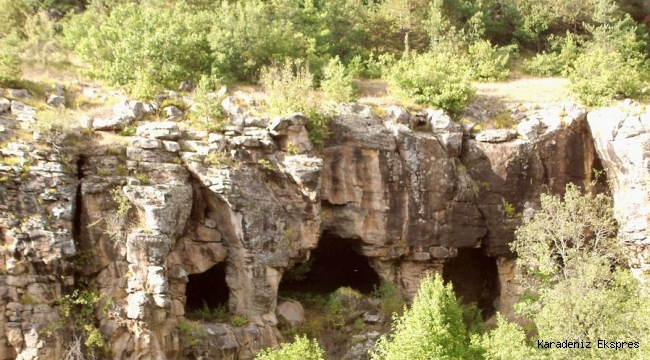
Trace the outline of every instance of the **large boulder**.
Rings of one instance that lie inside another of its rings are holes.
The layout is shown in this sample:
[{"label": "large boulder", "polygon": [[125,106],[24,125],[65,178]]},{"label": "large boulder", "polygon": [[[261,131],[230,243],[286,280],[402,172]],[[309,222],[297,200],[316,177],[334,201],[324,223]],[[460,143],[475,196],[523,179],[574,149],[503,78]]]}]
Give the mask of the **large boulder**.
[{"label": "large boulder", "polygon": [[301,327],[304,323],[306,321],[305,317],[304,310],[300,302],[291,300],[289,301],[284,301],[277,304],[276,310],[276,314],[278,321],[278,326],[282,328],[297,329]]}]

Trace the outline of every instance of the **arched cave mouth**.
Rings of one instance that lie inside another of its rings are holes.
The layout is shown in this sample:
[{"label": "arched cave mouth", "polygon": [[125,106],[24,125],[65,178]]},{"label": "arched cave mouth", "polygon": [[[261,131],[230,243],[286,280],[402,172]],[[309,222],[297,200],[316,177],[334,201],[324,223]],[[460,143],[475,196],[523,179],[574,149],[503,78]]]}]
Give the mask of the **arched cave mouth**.
[{"label": "arched cave mouth", "polygon": [[446,282],[451,282],[456,294],[464,304],[476,303],[477,306],[481,311],[483,318],[487,319],[495,314],[494,300],[500,295],[499,287],[498,272],[495,258],[488,257],[480,248],[459,248],[457,257],[451,259],[445,264],[443,272],[443,277]]},{"label": "arched cave mouth", "polygon": [[[295,292],[304,293],[308,292],[320,294],[329,294],[341,287],[349,287],[367,295],[381,284],[381,279],[369,263],[368,258],[358,253],[355,248],[354,240],[342,238],[324,232],[319,241],[318,247],[311,252],[310,260],[306,263],[300,264],[285,273],[279,287],[279,293]],[[303,274],[301,270],[309,269]],[[302,273],[302,276],[296,276],[297,273]]]},{"label": "arched cave mouth", "polygon": [[186,313],[191,316],[193,312],[204,307],[204,304],[212,309],[228,305],[229,295],[229,289],[226,280],[226,266],[225,262],[221,262],[202,273],[190,275],[188,276],[189,280],[186,286]]}]

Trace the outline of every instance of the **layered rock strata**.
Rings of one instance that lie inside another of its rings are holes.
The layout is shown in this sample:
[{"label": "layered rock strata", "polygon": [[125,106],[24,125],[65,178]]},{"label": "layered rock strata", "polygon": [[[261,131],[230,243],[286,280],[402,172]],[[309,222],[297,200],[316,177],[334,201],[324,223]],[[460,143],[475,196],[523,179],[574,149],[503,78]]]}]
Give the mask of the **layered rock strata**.
[{"label": "layered rock strata", "polygon": [[[16,139],[21,125],[18,116],[2,116],[3,163],[0,167],[0,235],[3,270],[0,281],[0,359],[56,359],[70,349],[62,330],[48,325],[62,322],[60,298],[85,285],[100,297],[94,309],[96,324],[116,359],[176,359],[206,356],[219,359],[251,359],[260,348],[278,345],[277,291],[284,272],[309,258],[323,232],[353,244],[379,274],[413,296],[422,276],[429,271],[443,272],[445,265],[464,248],[478,249],[495,264],[499,296],[493,299],[495,309],[507,313],[516,296],[515,268],[508,245],[521,218],[535,212],[541,193],[561,193],[569,181],[590,189],[601,160],[612,187],[623,241],[633,245],[637,269],[647,269],[646,227],[647,165],[644,141],[647,129],[645,109],[636,115],[617,108],[590,112],[572,105],[519,111],[517,128],[477,132],[456,123],[439,110],[410,112],[398,107],[376,108],[360,105],[340,106],[330,124],[331,136],[317,152],[311,144],[305,127],[309,119],[299,114],[271,119],[256,116],[238,101],[225,101],[230,121],[220,134],[183,128],[182,115],[170,110],[165,122],[144,122],[143,115],[156,106],[129,101],[120,104],[108,120],[86,119],[85,124],[97,130],[78,157],[61,151],[57,144],[40,145],[30,139]],[[188,341],[185,327],[188,278],[224,263],[228,290],[228,312],[247,320],[243,327],[208,323],[199,325],[200,343]],[[135,136],[123,136],[101,131],[136,126]]]}]

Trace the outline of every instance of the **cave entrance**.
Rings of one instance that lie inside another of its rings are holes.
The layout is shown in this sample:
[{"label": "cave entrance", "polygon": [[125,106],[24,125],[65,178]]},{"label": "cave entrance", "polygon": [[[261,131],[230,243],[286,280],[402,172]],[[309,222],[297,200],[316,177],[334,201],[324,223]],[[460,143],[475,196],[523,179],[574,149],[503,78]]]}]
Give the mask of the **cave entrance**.
[{"label": "cave entrance", "polygon": [[370,265],[368,258],[358,253],[353,240],[341,238],[324,232],[316,249],[312,250],[309,262],[298,265],[285,273],[280,284],[280,292],[309,292],[321,294],[329,294],[341,287],[350,287],[364,294],[368,295],[381,284],[381,279]]},{"label": "cave entrance", "polygon": [[229,298],[229,289],[226,280],[226,263],[222,262],[201,273],[188,276],[189,280],[186,286],[186,313],[191,314],[197,310],[202,308],[205,304],[211,309],[227,306]]},{"label": "cave entrance", "polygon": [[487,319],[495,314],[494,300],[500,295],[499,287],[498,272],[495,258],[488,257],[480,248],[459,248],[457,257],[451,259],[444,265],[443,276],[444,280],[452,283],[456,294],[464,304],[475,303],[482,313],[483,319]]}]

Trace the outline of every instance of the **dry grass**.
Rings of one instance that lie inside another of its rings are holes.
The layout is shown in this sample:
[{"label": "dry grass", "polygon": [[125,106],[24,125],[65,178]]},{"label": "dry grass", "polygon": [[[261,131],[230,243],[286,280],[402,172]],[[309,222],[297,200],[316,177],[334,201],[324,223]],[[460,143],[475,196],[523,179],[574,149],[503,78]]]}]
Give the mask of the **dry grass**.
[{"label": "dry grass", "polygon": [[[566,78],[541,78],[513,73],[508,80],[503,82],[483,83],[473,83],[477,91],[476,96],[472,102],[476,104],[489,103],[501,105],[495,107],[502,107],[518,103],[530,103],[543,105],[562,104],[576,101],[569,91],[566,86],[568,82]],[[387,83],[382,80],[355,80],[360,88],[360,94],[359,103],[378,106],[383,106],[403,103],[392,96]],[[406,106],[411,106],[414,104],[402,104]]]},{"label": "dry grass", "polygon": [[508,81],[495,83],[475,83],[474,85],[477,89],[477,98],[485,98],[492,99],[507,104],[519,103],[552,104],[560,104],[575,101],[575,100],[567,88],[568,80],[564,78],[542,78],[517,75],[513,75]]}]

